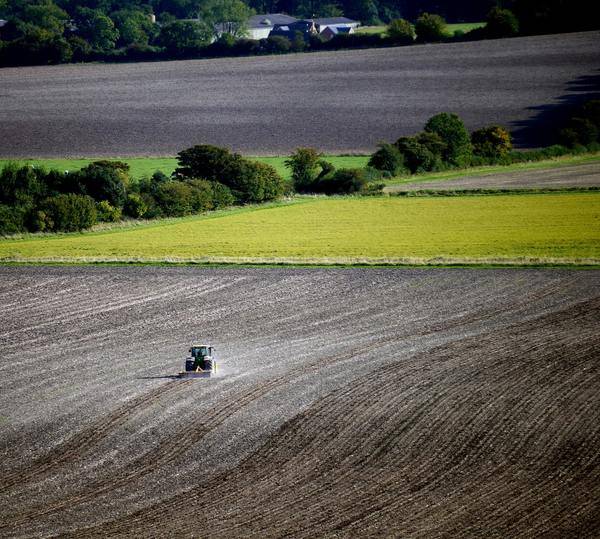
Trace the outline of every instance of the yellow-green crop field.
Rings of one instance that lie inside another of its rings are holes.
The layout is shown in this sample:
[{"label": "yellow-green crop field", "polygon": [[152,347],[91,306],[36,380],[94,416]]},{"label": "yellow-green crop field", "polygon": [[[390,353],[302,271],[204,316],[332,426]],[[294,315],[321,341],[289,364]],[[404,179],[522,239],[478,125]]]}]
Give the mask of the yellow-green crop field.
[{"label": "yellow-green crop field", "polygon": [[577,193],[571,194],[517,195],[422,198],[407,199],[390,197],[356,198],[302,198],[286,203],[224,211],[178,219],[149,222],[135,226],[75,234],[39,235],[0,240],[0,261],[26,261],[99,262],[105,261],[250,263],[429,264],[533,264],[552,263],[575,264],[600,264],[600,193]]}]

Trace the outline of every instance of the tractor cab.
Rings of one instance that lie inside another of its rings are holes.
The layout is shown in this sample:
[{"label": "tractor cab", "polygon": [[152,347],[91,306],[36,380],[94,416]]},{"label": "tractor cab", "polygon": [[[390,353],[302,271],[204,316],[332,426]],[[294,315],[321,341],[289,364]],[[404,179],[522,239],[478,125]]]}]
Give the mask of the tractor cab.
[{"label": "tractor cab", "polygon": [[206,357],[212,357],[213,353],[213,347],[206,345],[193,345],[189,350],[191,357],[202,360]]},{"label": "tractor cab", "polygon": [[217,365],[213,355],[214,353],[214,349],[211,345],[205,344],[192,344],[189,350],[190,355],[185,362],[185,372],[180,375],[195,376],[209,376],[212,374],[216,373]]}]

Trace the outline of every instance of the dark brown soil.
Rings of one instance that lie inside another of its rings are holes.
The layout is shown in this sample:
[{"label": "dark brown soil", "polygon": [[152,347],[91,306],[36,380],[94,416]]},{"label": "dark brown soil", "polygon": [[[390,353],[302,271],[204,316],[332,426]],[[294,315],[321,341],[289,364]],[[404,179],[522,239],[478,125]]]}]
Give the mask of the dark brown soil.
[{"label": "dark brown soil", "polygon": [[429,117],[441,111],[457,112],[471,129],[498,123],[514,130],[519,146],[541,145],[546,134],[556,131],[558,105],[573,104],[600,92],[600,35],[596,32],[384,49],[230,59],[108,65],[75,65],[6,69],[0,70],[0,157],[31,157],[171,155],[196,143],[213,143],[256,155],[287,154],[299,146],[312,146],[327,152],[371,152],[380,140],[391,140],[420,131]]},{"label": "dark brown soil", "polygon": [[[188,268],[0,268],[0,448],[0,536],[153,537],[596,537],[600,523],[600,365],[600,272],[555,270],[437,270],[331,269],[215,270]],[[192,339],[212,340],[220,355],[221,374],[214,379],[174,380]]]}]

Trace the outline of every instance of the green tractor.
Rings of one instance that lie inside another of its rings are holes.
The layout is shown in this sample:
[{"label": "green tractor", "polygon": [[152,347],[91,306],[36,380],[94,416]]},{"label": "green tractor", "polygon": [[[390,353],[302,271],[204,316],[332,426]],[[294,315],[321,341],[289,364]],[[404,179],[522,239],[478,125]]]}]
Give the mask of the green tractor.
[{"label": "green tractor", "polygon": [[203,344],[192,344],[192,345],[189,351],[190,355],[185,362],[185,371],[179,374],[180,377],[192,378],[199,377],[209,377],[217,373],[217,363],[214,354],[214,349],[211,345]]}]

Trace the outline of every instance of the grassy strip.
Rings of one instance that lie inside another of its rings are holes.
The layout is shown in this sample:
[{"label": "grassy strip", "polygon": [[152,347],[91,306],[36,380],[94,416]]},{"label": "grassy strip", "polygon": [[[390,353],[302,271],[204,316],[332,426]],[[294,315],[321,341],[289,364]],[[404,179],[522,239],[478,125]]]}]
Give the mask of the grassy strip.
[{"label": "grassy strip", "polygon": [[[458,23],[448,24],[446,33],[448,37],[454,36],[456,32],[462,32],[466,33],[474,29],[485,26],[485,22],[476,22],[472,23]],[[382,36],[386,35],[387,27],[386,25],[379,25],[375,26],[366,26],[356,28],[356,34],[381,34]]]},{"label": "grassy strip", "polygon": [[548,169],[553,169],[582,164],[600,162],[600,152],[594,152],[594,153],[563,156],[546,160],[518,163],[507,165],[496,165],[476,167],[464,169],[454,169],[446,171],[417,174],[408,176],[396,177],[388,179],[383,182],[387,187],[401,186],[407,184],[436,181],[450,180],[476,176],[490,176],[502,173],[508,173],[533,170]]},{"label": "grassy strip", "polygon": [[252,262],[242,261],[216,262],[192,261],[173,261],[103,260],[72,260],[60,261],[53,259],[32,261],[28,259],[20,261],[6,261],[0,260],[0,267],[26,267],[30,266],[51,267],[75,267],[79,266],[140,267],[196,267],[200,269],[209,269],[213,268],[226,269],[251,269],[255,268],[266,269],[288,268],[311,269],[350,269],[363,268],[396,270],[404,269],[541,269],[600,270],[600,260],[568,262],[563,260],[555,262],[540,261],[532,260],[525,262],[519,260],[498,262],[486,261],[473,262],[463,261],[422,263],[416,260],[411,263],[378,263],[374,262],[368,263],[333,262],[328,264],[320,262],[313,263],[286,261],[276,263],[256,261]]},{"label": "grassy strip", "polygon": [[7,262],[119,262],[241,264],[443,265],[466,264],[538,265],[542,264],[593,265],[600,263],[600,195],[596,191],[558,194],[504,195],[485,197],[373,197],[305,198],[266,207],[245,208],[148,224],[128,229],[112,229],[87,233],[28,237],[0,241],[0,260]]}]

